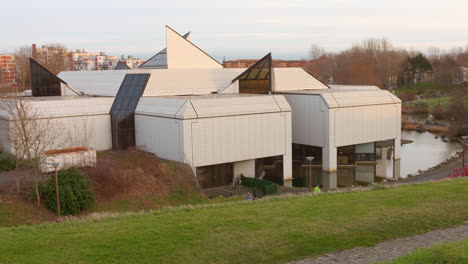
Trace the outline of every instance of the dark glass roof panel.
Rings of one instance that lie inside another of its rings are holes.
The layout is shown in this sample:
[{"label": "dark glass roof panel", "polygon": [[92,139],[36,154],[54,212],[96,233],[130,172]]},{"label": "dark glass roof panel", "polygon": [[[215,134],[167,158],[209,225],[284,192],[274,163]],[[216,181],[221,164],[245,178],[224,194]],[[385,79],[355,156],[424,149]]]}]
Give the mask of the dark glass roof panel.
[{"label": "dark glass roof panel", "polygon": [[112,139],[113,149],[124,149],[135,145],[134,116],[135,111],[140,98],[142,96],[150,76],[150,74],[127,74],[124,79],[114,101],[110,111],[112,127]]}]

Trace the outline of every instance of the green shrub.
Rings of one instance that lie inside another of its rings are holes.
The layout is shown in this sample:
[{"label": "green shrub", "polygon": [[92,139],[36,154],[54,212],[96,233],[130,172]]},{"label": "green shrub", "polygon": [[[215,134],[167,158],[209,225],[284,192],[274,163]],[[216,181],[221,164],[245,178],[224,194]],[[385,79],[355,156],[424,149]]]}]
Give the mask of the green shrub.
[{"label": "green shrub", "polygon": [[[61,215],[74,215],[90,207],[94,201],[94,194],[90,188],[88,179],[78,170],[73,168],[59,172],[58,176],[60,201]],[[41,186],[40,191],[45,203],[45,206],[51,210],[57,213],[55,185],[55,176],[52,174],[50,179]]]},{"label": "green shrub", "polygon": [[15,168],[15,158],[10,155],[4,154],[6,153],[1,153],[0,156],[0,172],[3,171],[7,171],[11,170]]}]

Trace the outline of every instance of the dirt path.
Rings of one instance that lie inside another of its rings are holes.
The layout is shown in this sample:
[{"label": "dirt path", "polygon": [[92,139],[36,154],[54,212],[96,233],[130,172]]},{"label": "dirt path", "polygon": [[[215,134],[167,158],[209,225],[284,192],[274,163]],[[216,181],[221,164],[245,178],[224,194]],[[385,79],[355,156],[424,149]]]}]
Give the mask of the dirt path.
[{"label": "dirt path", "polygon": [[415,249],[419,248],[428,247],[434,244],[459,240],[468,238],[468,222],[464,222],[466,224],[450,228],[437,230],[423,234],[384,242],[372,247],[359,247],[313,258],[295,262],[289,264],[337,264],[341,263],[345,264],[354,263],[372,263],[384,261],[388,261],[409,253]]}]

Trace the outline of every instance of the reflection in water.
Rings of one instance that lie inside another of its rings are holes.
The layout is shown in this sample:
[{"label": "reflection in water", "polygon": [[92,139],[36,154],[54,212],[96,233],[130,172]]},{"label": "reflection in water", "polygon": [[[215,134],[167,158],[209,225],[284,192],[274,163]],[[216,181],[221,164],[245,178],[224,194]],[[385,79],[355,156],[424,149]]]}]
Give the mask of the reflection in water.
[{"label": "reflection in water", "polygon": [[[413,174],[420,170],[425,170],[438,164],[444,161],[457,152],[457,144],[450,142],[444,142],[439,138],[436,139],[434,134],[428,133],[419,133],[415,131],[402,131],[402,138],[413,141],[413,143],[403,145],[401,149],[401,161],[395,165],[400,168],[400,174],[402,178],[406,178],[408,174]],[[311,183],[312,187],[319,185],[323,190],[332,189],[338,187],[344,187],[369,184],[382,181],[385,177],[392,178],[393,172],[393,160],[382,156],[383,160],[377,160],[378,164],[376,167],[372,162],[356,162],[356,166],[338,166],[338,171],[334,173],[327,173],[322,171],[320,162],[313,164],[311,172],[312,178]],[[298,187],[309,187],[309,167],[299,159],[293,162],[293,186]],[[282,174],[283,170],[282,163],[274,162],[265,162],[265,166],[271,163],[274,165],[264,167],[266,179],[282,184]],[[392,152],[391,148],[387,147],[388,153]]]},{"label": "reflection in water", "polygon": [[[452,142],[444,142],[439,138],[435,139],[435,135],[427,132],[421,133],[414,131],[402,131],[402,138],[405,139],[412,140],[413,143],[403,145],[401,149],[401,174],[402,178],[406,178],[408,174],[414,174],[418,172],[418,170],[425,170],[434,166],[444,161],[457,152],[457,144]],[[387,174],[392,176],[392,160],[387,160]]]}]

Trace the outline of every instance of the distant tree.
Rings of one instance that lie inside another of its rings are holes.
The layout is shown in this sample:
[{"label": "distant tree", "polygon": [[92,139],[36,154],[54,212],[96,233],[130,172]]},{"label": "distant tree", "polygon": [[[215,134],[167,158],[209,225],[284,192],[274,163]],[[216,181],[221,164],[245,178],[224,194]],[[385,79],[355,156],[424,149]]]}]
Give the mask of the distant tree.
[{"label": "distant tree", "polygon": [[47,55],[38,55],[38,61],[49,70],[53,73],[56,74],[66,70],[71,70],[71,64],[70,59],[68,56],[68,52],[66,46],[60,43],[53,43],[47,45],[47,51],[48,49]]},{"label": "distant tree", "polygon": [[[40,205],[39,183],[40,165],[43,161],[45,151],[52,149],[61,143],[59,141],[60,129],[57,122],[42,118],[42,113],[32,105],[29,99],[17,96],[5,97],[0,99],[0,104],[2,108],[10,117],[9,137],[13,153],[16,157],[17,166],[30,165],[33,171],[32,178],[37,205]],[[17,176],[17,187],[19,191],[19,179]]]},{"label": "distant tree", "polygon": [[452,88],[457,78],[457,68],[458,66],[455,60],[452,56],[448,55],[443,55],[439,60],[435,61],[433,65],[434,71],[437,77],[437,83],[439,83],[441,88],[444,89],[448,90]]},{"label": "distant tree", "polygon": [[30,78],[29,59],[32,55],[32,51],[31,47],[24,46],[19,48],[14,52],[16,65],[16,81],[18,85],[18,90],[21,91],[29,89],[30,83]]},{"label": "distant tree", "polygon": [[325,50],[317,44],[312,44],[311,47],[310,51],[310,55],[312,60],[316,60],[322,56],[325,55]]},{"label": "distant tree", "polygon": [[417,84],[421,83],[422,76],[428,71],[432,70],[433,68],[426,56],[421,53],[417,53],[416,55],[412,56],[408,56],[406,60],[402,63],[400,76],[403,81],[404,85],[414,84],[415,79]]}]

